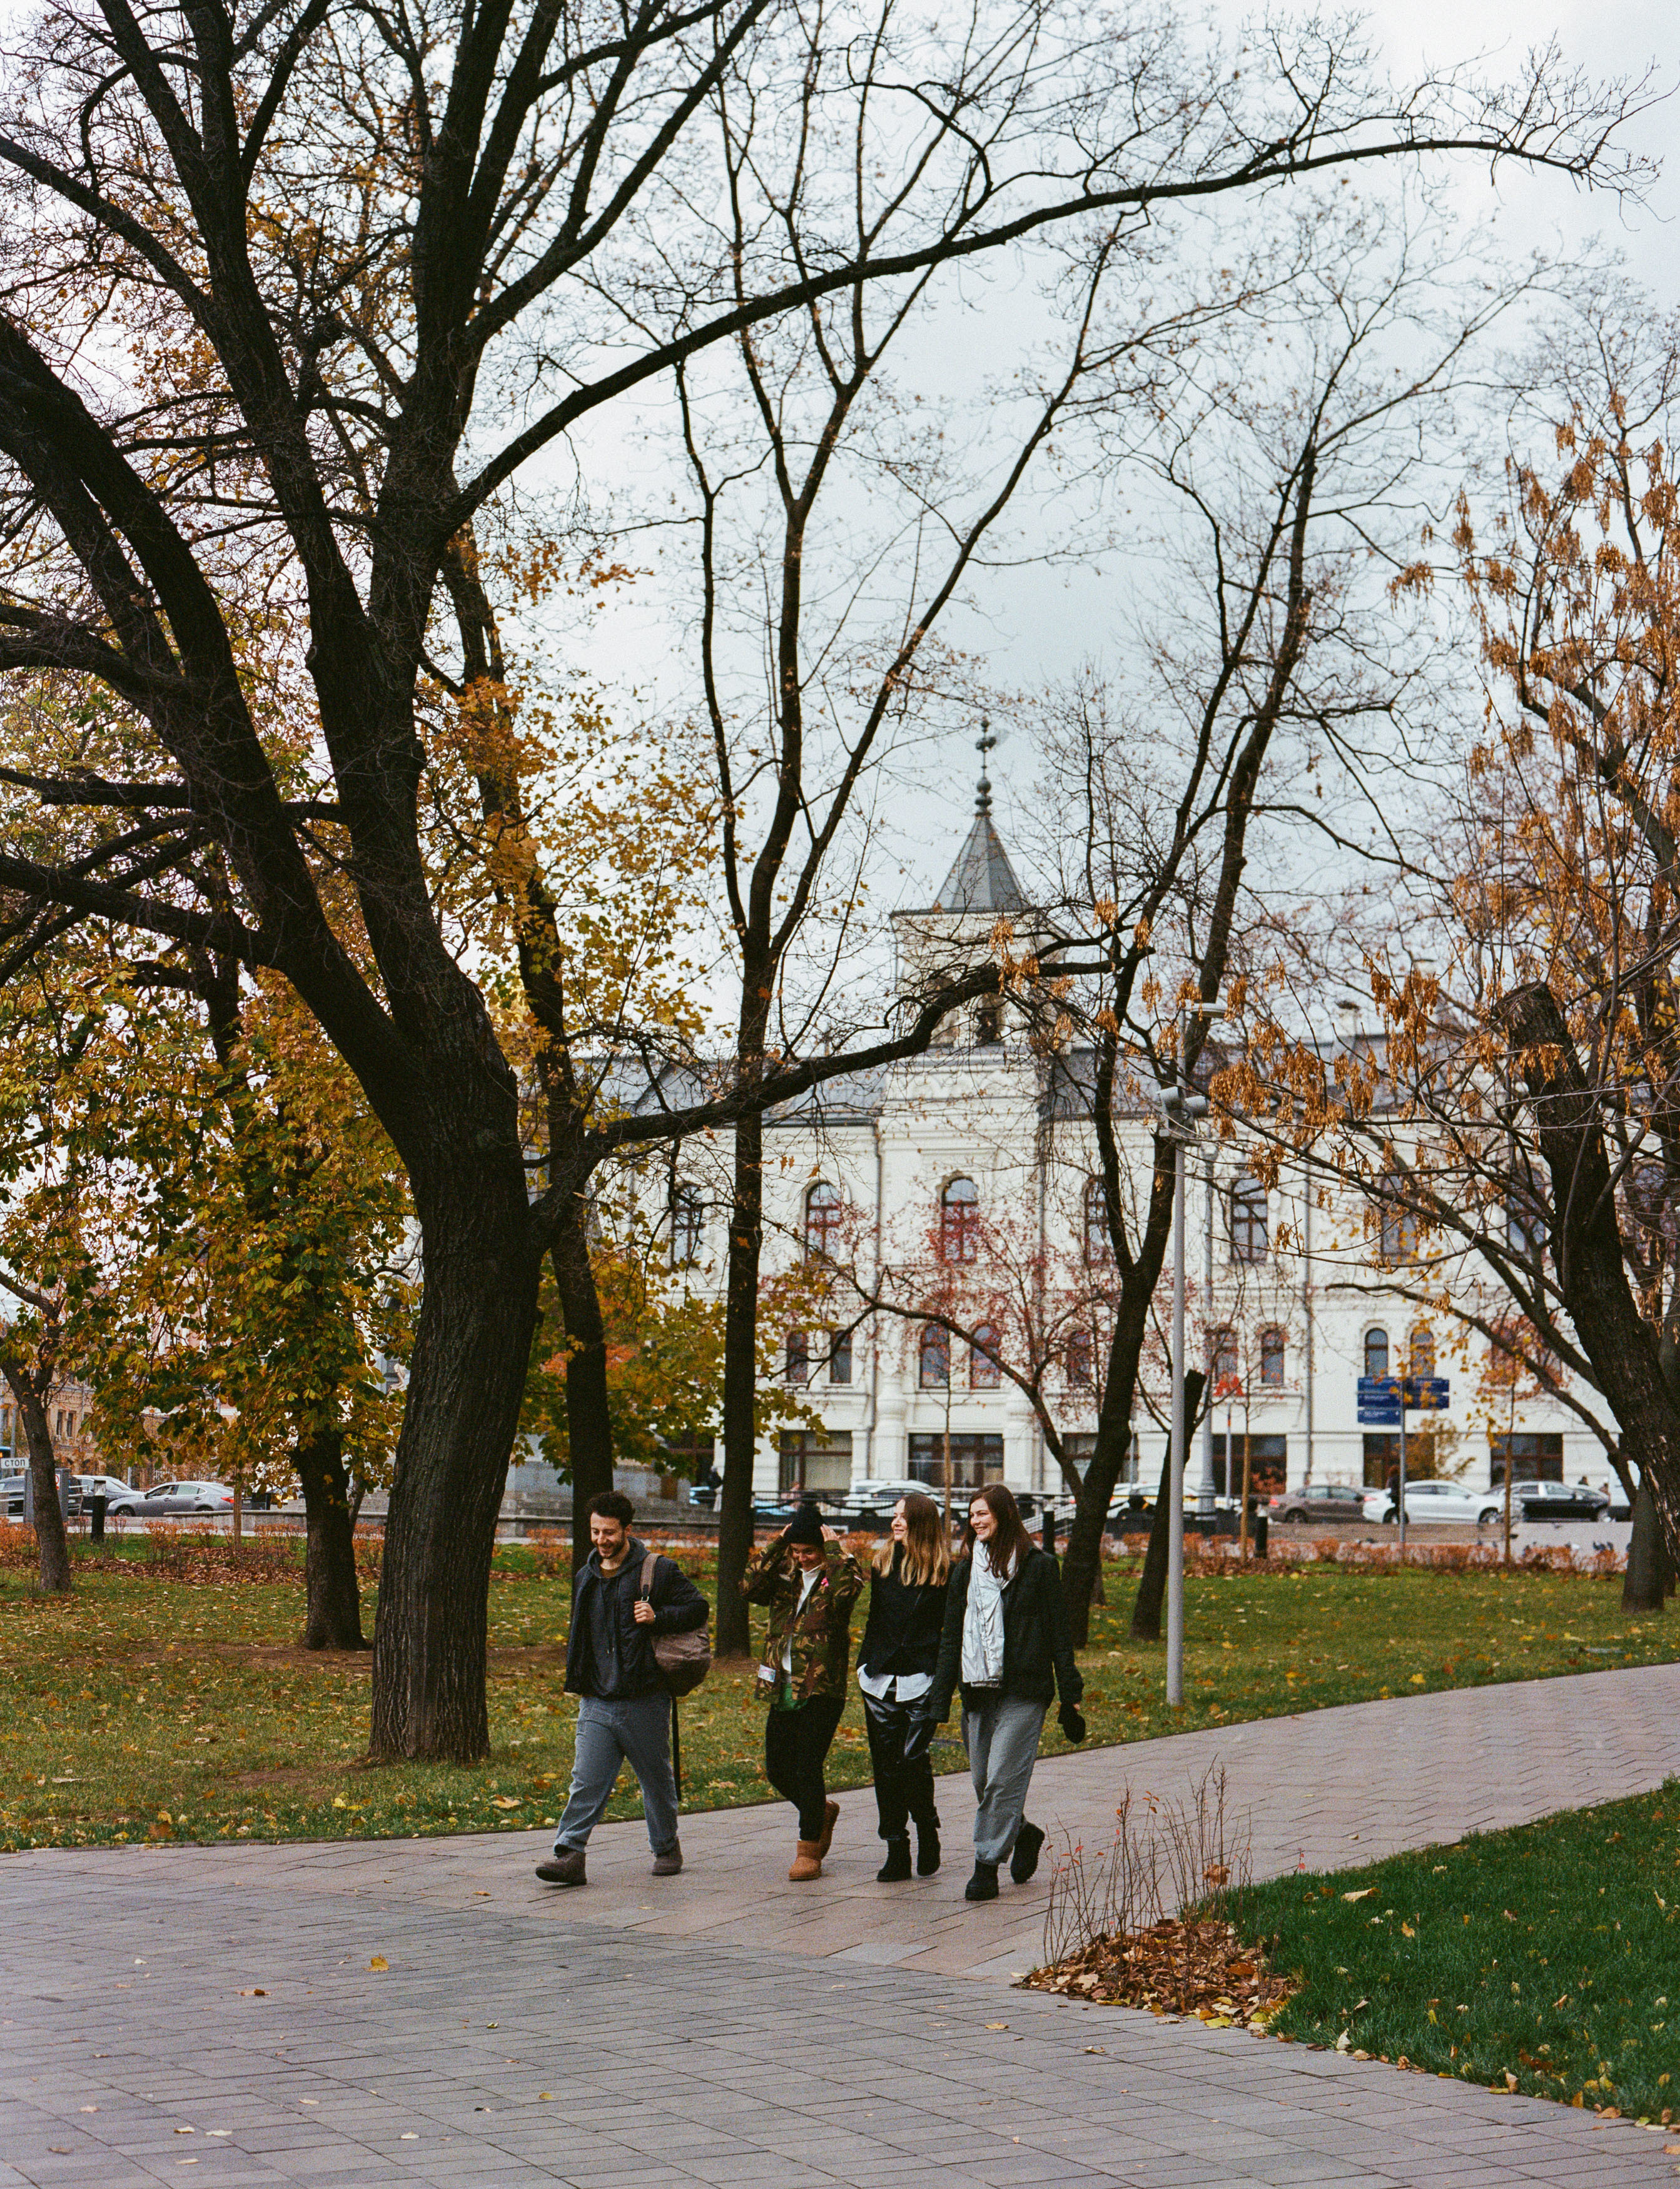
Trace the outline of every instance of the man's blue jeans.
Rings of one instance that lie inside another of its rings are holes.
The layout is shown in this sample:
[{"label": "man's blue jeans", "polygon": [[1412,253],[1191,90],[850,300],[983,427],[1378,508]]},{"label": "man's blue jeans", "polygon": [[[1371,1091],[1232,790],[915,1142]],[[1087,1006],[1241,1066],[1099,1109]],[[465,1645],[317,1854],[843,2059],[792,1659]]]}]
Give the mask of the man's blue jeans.
[{"label": "man's blue jeans", "polygon": [[629,1699],[605,1700],[586,1696],[580,1700],[573,1774],[567,1802],[557,1828],[556,1852],[581,1851],[608,1805],[624,1761],[628,1760],[641,1788],[650,1843],[656,1856],[672,1852],[678,1839],[677,1795],[670,1755],[671,1701],[667,1693],[659,1691]]}]

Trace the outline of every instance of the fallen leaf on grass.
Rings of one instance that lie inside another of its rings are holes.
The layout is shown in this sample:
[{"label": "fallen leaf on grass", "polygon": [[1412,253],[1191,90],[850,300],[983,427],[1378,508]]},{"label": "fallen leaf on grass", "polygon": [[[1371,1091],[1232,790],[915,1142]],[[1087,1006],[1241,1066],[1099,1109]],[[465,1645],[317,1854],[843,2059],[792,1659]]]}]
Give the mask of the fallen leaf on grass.
[{"label": "fallen leaf on grass", "polygon": [[491,1806],[501,1810],[509,1810],[521,1806],[521,1798],[505,1796],[499,1796],[493,1798]]},{"label": "fallen leaf on grass", "polygon": [[1340,1896],[1343,1901],[1350,1903],[1358,1902],[1366,1898],[1373,1896],[1377,1892],[1377,1887],[1373,1886],[1344,1892]]}]

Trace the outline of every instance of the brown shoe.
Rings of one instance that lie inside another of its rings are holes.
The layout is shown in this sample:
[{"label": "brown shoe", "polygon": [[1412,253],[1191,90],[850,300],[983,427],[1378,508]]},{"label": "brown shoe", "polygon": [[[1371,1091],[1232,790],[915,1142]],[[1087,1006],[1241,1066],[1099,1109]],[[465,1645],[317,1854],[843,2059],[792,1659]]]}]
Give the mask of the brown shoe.
[{"label": "brown shoe", "polygon": [[807,1881],[819,1878],[822,1874],[822,1852],[820,1841],[800,1840],[797,1843],[796,1857],[789,1872],[789,1881]]},{"label": "brown shoe", "polygon": [[680,1841],[674,1843],[670,1849],[656,1856],[652,1866],[651,1875],[657,1877],[674,1875],[681,1873],[683,1864]]},{"label": "brown shoe", "polygon": [[553,1856],[538,1864],[535,1873],[545,1882],[568,1886],[583,1886],[585,1883],[585,1857],[584,1850],[557,1849]]},{"label": "brown shoe", "polygon": [[831,1800],[826,1802],[824,1826],[817,1844],[819,1858],[827,1858],[840,1813],[838,1803]]}]

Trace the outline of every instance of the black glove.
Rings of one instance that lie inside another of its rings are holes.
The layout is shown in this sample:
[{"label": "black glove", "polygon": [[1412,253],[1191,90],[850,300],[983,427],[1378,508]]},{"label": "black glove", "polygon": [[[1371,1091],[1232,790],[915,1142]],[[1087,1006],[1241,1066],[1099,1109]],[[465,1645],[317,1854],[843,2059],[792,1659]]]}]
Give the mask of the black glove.
[{"label": "black glove", "polygon": [[1082,1743],[1086,1737],[1087,1728],[1083,1716],[1072,1702],[1063,1701],[1058,1713],[1058,1722],[1065,1736],[1072,1744]]},{"label": "black glove", "polygon": [[936,1722],[931,1700],[919,1699],[909,1706],[908,1727],[903,1748],[904,1761],[909,1762],[919,1760],[929,1753]]}]

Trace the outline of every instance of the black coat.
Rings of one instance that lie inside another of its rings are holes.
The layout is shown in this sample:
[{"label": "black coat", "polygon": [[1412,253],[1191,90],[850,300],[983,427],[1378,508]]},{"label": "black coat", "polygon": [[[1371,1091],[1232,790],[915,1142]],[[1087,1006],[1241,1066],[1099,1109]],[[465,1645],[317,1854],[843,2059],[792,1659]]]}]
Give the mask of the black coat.
[{"label": "black coat", "polygon": [[[1078,1705],[1083,1694],[1083,1681],[1074,1655],[1070,1624],[1056,1559],[1036,1547],[1029,1547],[1003,1592],[1004,1656],[1002,1681],[998,1689],[963,1689],[964,1708],[998,1694],[1050,1703],[1060,1692],[1062,1703]],[[931,1699],[936,1722],[947,1717],[953,1691],[959,1683],[962,1634],[973,1560],[964,1558],[953,1568]]]},{"label": "black coat", "polygon": [[902,1559],[897,1558],[888,1571],[872,1570],[868,1614],[857,1660],[858,1671],[885,1677],[934,1673],[938,1660],[948,1584],[909,1584],[898,1578]]},{"label": "black coat", "polygon": [[638,1624],[633,1616],[648,1547],[631,1537],[625,1565],[611,1578],[602,1575],[598,1552],[593,1551],[574,1577],[573,1608],[568,1640],[565,1690],[585,1695],[597,1694],[589,1597],[591,1591],[610,1587],[618,1621],[620,1662],[625,1672],[624,1694],[642,1694],[659,1691],[665,1685],[652,1652],[651,1639],[657,1633],[692,1632],[704,1626],[709,1615],[709,1603],[680,1568],[663,1555],[656,1557],[650,1598],[657,1616],[651,1624]]}]

